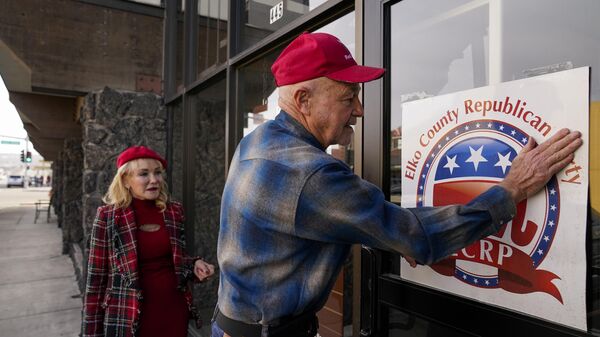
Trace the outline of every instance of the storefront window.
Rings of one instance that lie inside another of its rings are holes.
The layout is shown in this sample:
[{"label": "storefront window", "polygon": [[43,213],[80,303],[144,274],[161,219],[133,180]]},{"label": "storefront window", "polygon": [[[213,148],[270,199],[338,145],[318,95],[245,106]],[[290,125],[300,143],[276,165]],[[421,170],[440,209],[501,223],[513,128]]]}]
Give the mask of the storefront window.
[{"label": "storefront window", "polygon": [[391,93],[391,118],[390,195],[393,202],[400,203],[401,183],[401,127],[402,103],[429,97],[487,85],[488,81],[486,62],[488,34],[488,6],[486,2],[478,2],[474,5],[468,0],[450,2],[441,0],[428,0],[426,1],[403,1],[391,7]]},{"label": "storefront window", "polygon": [[502,43],[502,81],[507,81],[535,76],[585,66],[591,66],[590,101],[590,174],[591,233],[592,247],[587,256],[592,286],[588,291],[588,297],[591,301],[588,305],[588,327],[595,335],[600,335],[600,240],[600,157],[599,153],[600,131],[600,60],[600,24],[595,13],[600,13],[600,2],[592,0],[581,0],[565,2],[556,0],[535,0],[524,2],[512,0],[502,2],[502,16],[501,27],[503,36]]},{"label": "storefront window", "polygon": [[241,50],[244,50],[254,45],[265,37],[291,22],[297,18],[313,10],[328,0],[247,0],[245,3],[245,10],[243,14],[244,21],[241,32]]},{"label": "storefront window", "polygon": [[[278,93],[270,68],[273,63],[282,50],[282,47],[274,52],[240,69],[240,78],[243,88],[240,92],[240,99],[244,123],[243,126],[243,135],[244,137],[265,121],[274,119],[280,111],[277,103],[278,99]],[[349,49],[354,55],[355,45],[354,35],[355,29],[354,13],[349,13],[341,18],[315,31],[324,32],[332,34],[338,37]],[[333,145],[328,148],[327,152],[335,157],[353,166],[354,159],[353,154],[353,145],[352,143],[347,146]]]},{"label": "storefront window", "polygon": [[202,73],[209,71],[216,66],[225,62],[227,58],[228,12],[228,0],[198,0],[198,67],[199,77],[202,77]]},{"label": "storefront window", "polygon": [[590,243],[587,250],[588,276],[588,331],[595,335],[600,335],[600,238],[599,214],[600,210],[600,159],[598,148],[600,141],[600,69],[600,24],[596,17],[600,10],[600,2],[592,0],[561,1],[557,0],[541,0],[521,1],[517,0],[483,1],[404,0],[391,6],[390,57],[391,94],[390,98],[390,193],[392,201],[399,203],[401,194],[402,104],[406,102],[493,84],[536,76],[581,67],[591,67],[590,100],[590,182],[591,228],[588,232]]},{"label": "storefront window", "polygon": [[176,37],[175,70],[175,91],[178,93],[183,90],[183,78],[184,56],[184,12],[185,0],[179,0],[178,3],[176,19]]},{"label": "storefront window", "polygon": [[171,145],[170,151],[171,155],[170,180],[171,193],[174,200],[183,201],[183,154],[184,150],[183,146],[184,142],[183,137],[183,112],[181,100],[168,107],[171,120],[172,122]]},{"label": "storefront window", "polygon": [[[238,98],[243,119],[243,136],[248,135],[260,125],[275,118],[280,112],[278,105],[278,90],[274,82],[270,67],[284,48],[281,47],[260,59],[241,68],[239,72],[239,82],[241,87],[239,91]],[[321,336],[334,336],[349,335],[343,331],[352,331],[352,260],[350,259],[344,264],[344,270],[340,275],[324,309],[318,312],[320,327]],[[349,48],[350,52],[354,55],[355,45],[355,22],[354,13],[350,13],[316,31],[325,32],[335,35]],[[354,162],[353,142],[347,146],[333,145],[327,148],[326,152],[352,166]]]},{"label": "storefront window", "polygon": [[[194,244],[191,248],[194,255],[202,256],[206,261],[217,261],[216,252],[216,246],[219,230],[221,196],[225,183],[225,143],[226,91],[226,81],[223,79],[207,87],[203,88],[199,92],[190,94],[191,113],[194,115],[192,119],[194,124],[194,163],[193,167],[194,181],[194,221],[193,232]],[[195,298],[197,307],[204,321],[210,321],[218,295],[212,289],[218,288],[218,277],[195,285],[194,292],[202,295]],[[208,330],[203,332],[209,334]]]}]

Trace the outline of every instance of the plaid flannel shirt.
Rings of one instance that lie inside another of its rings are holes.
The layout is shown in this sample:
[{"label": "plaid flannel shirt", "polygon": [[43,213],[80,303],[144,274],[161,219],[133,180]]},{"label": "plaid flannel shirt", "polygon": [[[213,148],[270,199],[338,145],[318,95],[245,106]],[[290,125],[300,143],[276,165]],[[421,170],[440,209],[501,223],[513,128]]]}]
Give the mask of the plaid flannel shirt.
[{"label": "plaid flannel shirt", "polygon": [[[122,337],[135,336],[140,312],[142,296],[138,280],[137,249],[135,214],[131,207],[123,208],[116,208],[110,204],[98,208],[90,238],[90,247],[87,271],[87,277],[82,316],[82,337]],[[185,252],[184,221],[182,205],[171,201],[163,213],[166,227],[170,237],[174,264],[180,289],[186,292],[186,299],[191,307],[191,296],[187,288],[186,282],[193,274],[191,266],[193,259],[187,256]]]},{"label": "plaid flannel shirt", "polygon": [[242,139],[232,160],[222,199],[220,229],[218,243],[218,259],[220,267],[219,310],[228,317],[249,323],[275,324],[279,318],[322,308],[352,245],[358,243],[411,256],[421,263],[430,264],[481,238],[494,233],[515,214],[515,205],[505,190],[499,187],[492,188],[465,206],[429,207],[414,209],[405,209],[387,201],[379,188],[355,175],[346,164],[327,154],[317,140],[299,123],[285,112],[281,112],[275,119],[264,124]]}]

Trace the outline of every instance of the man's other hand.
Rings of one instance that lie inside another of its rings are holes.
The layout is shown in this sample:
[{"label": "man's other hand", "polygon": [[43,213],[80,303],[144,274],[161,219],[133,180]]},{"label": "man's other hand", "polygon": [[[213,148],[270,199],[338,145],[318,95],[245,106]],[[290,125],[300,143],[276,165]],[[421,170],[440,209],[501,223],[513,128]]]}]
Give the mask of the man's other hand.
[{"label": "man's other hand", "polygon": [[412,268],[415,268],[417,265],[416,261],[411,257],[410,256],[402,255],[402,256],[409,264]]},{"label": "man's other hand", "polygon": [[579,148],[582,144],[581,133],[577,131],[572,132],[567,129],[561,129],[549,139],[541,144],[537,145],[534,139],[530,136],[527,144],[512,162],[511,169],[504,179],[499,185],[506,189],[512,196],[516,204],[525,199],[535,194],[546,185],[549,179],[573,161],[575,150]]}]

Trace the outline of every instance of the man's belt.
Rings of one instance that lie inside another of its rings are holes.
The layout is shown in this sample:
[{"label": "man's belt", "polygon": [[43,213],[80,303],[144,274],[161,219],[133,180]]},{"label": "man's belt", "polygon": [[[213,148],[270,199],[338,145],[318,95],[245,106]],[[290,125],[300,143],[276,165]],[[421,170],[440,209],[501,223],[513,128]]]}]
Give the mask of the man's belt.
[{"label": "man's belt", "polygon": [[266,329],[267,337],[313,337],[317,334],[318,328],[318,320],[314,311],[306,312],[296,316],[279,320],[278,325],[272,325],[264,326],[260,324],[250,324],[232,319],[222,314],[217,307],[215,316],[215,320],[218,326],[227,334],[232,337],[262,337],[263,329]]}]

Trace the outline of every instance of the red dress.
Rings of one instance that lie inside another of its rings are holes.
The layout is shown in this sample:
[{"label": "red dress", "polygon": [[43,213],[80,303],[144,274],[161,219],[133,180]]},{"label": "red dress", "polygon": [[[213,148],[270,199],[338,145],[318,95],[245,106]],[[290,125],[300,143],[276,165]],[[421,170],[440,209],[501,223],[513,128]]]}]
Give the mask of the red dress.
[{"label": "red dress", "polygon": [[[177,279],[174,267],[169,234],[165,226],[163,215],[152,200],[139,200],[134,198],[132,205],[135,211],[135,216],[138,229],[137,234],[137,247],[139,279],[143,298],[141,305],[140,321],[139,330],[137,336],[142,337],[186,337],[189,317],[189,312],[183,292],[177,288]],[[161,226],[158,230],[152,232],[141,230],[140,226],[154,224]]]}]

